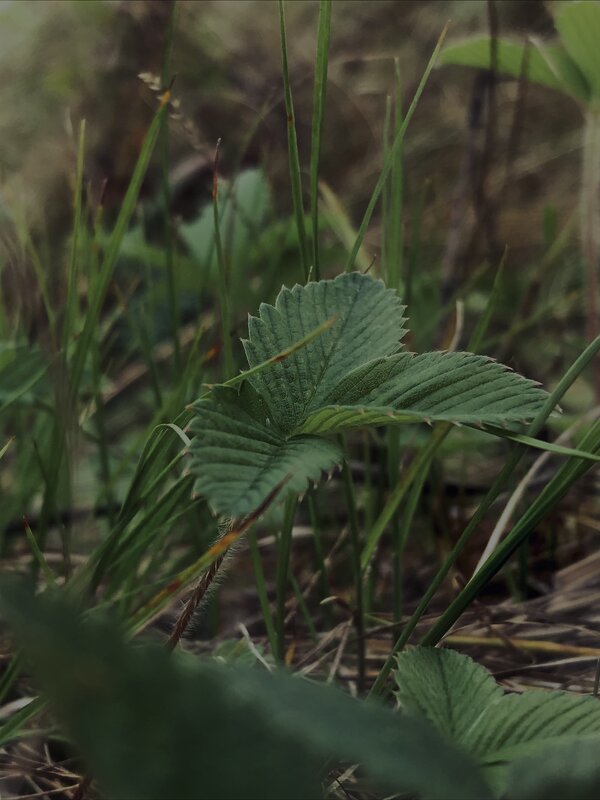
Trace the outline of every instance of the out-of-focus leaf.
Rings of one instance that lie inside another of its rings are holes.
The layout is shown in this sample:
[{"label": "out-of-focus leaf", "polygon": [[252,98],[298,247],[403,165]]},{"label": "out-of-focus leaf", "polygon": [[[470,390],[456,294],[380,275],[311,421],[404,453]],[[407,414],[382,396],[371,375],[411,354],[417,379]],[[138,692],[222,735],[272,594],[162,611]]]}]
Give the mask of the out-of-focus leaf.
[{"label": "out-of-focus leaf", "polygon": [[[526,63],[526,73],[528,80],[571,95],[577,99],[586,102],[590,99],[590,86],[578,66],[564,49],[559,45],[534,41],[527,43],[501,38],[497,40],[497,61],[496,66],[499,73],[519,78]],[[439,63],[467,66],[483,69],[491,69],[491,53],[490,38],[486,36],[476,36],[446,45],[440,55]],[[525,57],[525,48],[529,49]]]},{"label": "out-of-focus leaf", "polygon": [[21,344],[0,342],[0,413],[15,403],[31,403],[44,395],[48,396],[49,390],[48,381],[42,381],[48,370],[48,366],[44,359],[38,347]]},{"label": "out-of-focus leaf", "polygon": [[396,675],[398,687],[397,696],[402,708],[424,715],[442,734],[461,743],[467,733],[490,704],[498,701],[503,695],[503,690],[484,667],[455,651],[432,648],[418,648],[399,654]]},{"label": "out-of-focus leaf", "polygon": [[600,95],[600,3],[590,0],[577,0],[565,4],[555,18],[555,24],[560,34],[561,39],[570,57],[584,76],[591,89],[591,95],[597,99]]},{"label": "out-of-focus leaf", "polygon": [[600,795],[600,745],[597,740],[555,745],[545,748],[534,756],[516,761],[510,766],[508,773],[506,797],[512,800],[576,800],[596,800]]},{"label": "out-of-focus leaf", "polygon": [[164,649],[155,646],[125,645],[114,628],[97,620],[82,623],[68,606],[47,596],[35,599],[19,582],[4,580],[0,585],[0,604],[51,703],[106,795],[115,798],[316,798],[322,796],[320,768],[331,758],[361,764],[368,782],[387,791],[405,792],[431,798],[488,798],[491,792],[465,754],[444,742],[426,721],[400,716],[381,706],[356,700],[336,689],[282,673],[272,674],[258,668],[234,668],[177,654],[170,658]]},{"label": "out-of-focus leaf", "polygon": [[[231,186],[223,186],[219,193],[221,233],[229,271],[230,287],[232,294],[237,295],[239,281],[248,273],[244,271],[252,244],[258,240],[271,209],[271,191],[263,171],[259,169],[250,169],[240,173]],[[193,259],[200,267],[208,271],[215,271],[217,262],[214,235],[214,216],[210,203],[202,211],[197,220],[181,226],[179,232]]]}]

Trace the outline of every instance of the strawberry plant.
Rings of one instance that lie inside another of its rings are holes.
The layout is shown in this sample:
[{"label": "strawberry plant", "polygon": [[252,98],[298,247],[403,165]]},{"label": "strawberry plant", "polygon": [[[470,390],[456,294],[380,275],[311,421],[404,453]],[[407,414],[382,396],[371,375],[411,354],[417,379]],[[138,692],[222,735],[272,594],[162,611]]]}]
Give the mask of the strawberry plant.
[{"label": "strawberry plant", "polygon": [[[195,404],[191,468],[196,477],[195,491],[206,498],[216,512],[240,518],[256,510],[283,481],[287,491],[304,492],[309,484],[339,464],[343,456],[339,443],[330,439],[333,434],[359,427],[431,422],[464,424],[495,432],[504,425],[506,432],[538,414],[547,396],[535,383],[482,356],[459,352],[434,352],[416,355],[403,350],[404,308],[396,292],[385,287],[382,281],[356,272],[280,291],[275,305],[261,304],[259,316],[249,318],[249,338],[243,343],[250,369],[259,371],[249,375],[240,387],[219,386]],[[299,350],[279,360],[275,357],[330,320],[331,325]]]}]

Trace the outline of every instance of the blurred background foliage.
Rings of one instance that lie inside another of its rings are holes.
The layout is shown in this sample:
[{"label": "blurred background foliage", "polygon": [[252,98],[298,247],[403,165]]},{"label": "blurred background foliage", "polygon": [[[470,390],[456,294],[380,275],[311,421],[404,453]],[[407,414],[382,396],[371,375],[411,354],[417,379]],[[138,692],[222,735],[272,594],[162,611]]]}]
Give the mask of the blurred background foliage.
[{"label": "blurred background foliage", "polygon": [[[542,281],[536,262],[548,251],[576,208],[580,113],[573,101],[531,84],[520,99],[518,80],[498,81],[490,103],[482,77],[457,66],[435,70],[407,136],[404,151],[404,222],[406,243],[420,249],[421,294],[425,291],[425,306],[411,308],[412,329],[428,330],[430,298],[441,278],[444,299],[483,269],[491,276],[506,245],[509,249],[504,308],[530,315],[533,306],[546,311],[527,323],[526,344],[549,323],[560,336],[543,338],[548,368],[575,349],[578,333],[578,256],[567,248],[545,269]],[[28,239],[42,254],[50,290],[60,298],[60,261],[70,230],[77,127],[82,117],[87,120],[85,183],[91,204],[102,202],[106,221],[118,210],[156,102],[152,76],[160,76],[170,3],[123,2],[2,3],[0,157],[4,294],[33,334],[43,324],[39,293],[32,289]],[[173,213],[181,222],[181,240],[190,248],[190,222],[199,220],[209,195],[214,145],[222,138],[221,170],[231,178],[242,168],[262,168],[272,197],[270,220],[285,220],[290,208],[277,16],[270,2],[180,3],[170,61],[181,118],[171,122],[170,171]],[[324,209],[336,218],[342,212],[352,224],[359,220],[381,163],[386,97],[395,93],[394,58],[398,59],[401,93],[408,103],[444,23],[451,20],[449,39],[489,29],[488,8],[485,2],[341,2],[335,5],[321,171],[329,200]],[[290,62],[302,163],[308,164],[316,3],[289,2]],[[551,34],[553,21],[544,2],[495,3],[495,26],[499,34]],[[144,240],[160,244],[160,226],[153,218],[160,203],[160,165],[157,157],[143,187]],[[287,242],[271,230],[258,272],[263,281],[275,272],[294,275],[291,253],[286,253],[286,267],[273,261],[274,242]],[[374,224],[367,240],[368,258],[378,258],[378,227]],[[182,270],[187,288],[197,292],[200,280],[191,264]],[[339,265],[338,239],[330,229],[330,273]],[[526,360],[528,353],[512,342],[505,357]],[[481,306],[480,293],[474,290],[469,301],[475,315]],[[505,326],[524,321],[521,314],[512,313]],[[419,225],[418,243],[411,228]],[[277,279],[268,286],[271,298]]]}]

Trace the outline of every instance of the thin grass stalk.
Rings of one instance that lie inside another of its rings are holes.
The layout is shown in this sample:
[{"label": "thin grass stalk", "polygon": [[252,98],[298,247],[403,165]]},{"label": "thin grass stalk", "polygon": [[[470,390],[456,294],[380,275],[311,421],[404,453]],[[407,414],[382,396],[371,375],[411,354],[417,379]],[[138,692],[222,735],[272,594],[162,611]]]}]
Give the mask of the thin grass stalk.
[{"label": "thin grass stalk", "polygon": [[66,350],[71,332],[72,332],[77,309],[78,293],[77,295],[78,254],[79,236],[81,225],[84,157],[85,149],[85,119],[80,124],[78,143],[75,186],[73,231],[67,278],[67,292],[64,324],[63,329],[63,348],[66,356]]},{"label": "thin grass stalk", "polygon": [[122,241],[126,232],[138,198],[139,192],[166,114],[171,93],[165,92],[161,101],[160,107],[149,128],[140,153],[101,266],[91,294],[82,332],[78,338],[77,345],[70,371],[70,389],[72,398],[77,397],[88,353],[95,333],[103,302],[116,265]]},{"label": "thin grass stalk", "polygon": [[[390,228],[390,195],[389,184],[386,183],[382,195],[382,217],[380,246],[381,254],[381,269],[386,281],[387,285],[390,285],[390,273],[388,232]],[[386,96],[383,132],[383,151],[384,163],[387,158],[390,148],[391,130],[391,118],[392,100],[390,95]]]},{"label": "thin grass stalk", "polygon": [[411,239],[407,257],[405,261],[404,290],[404,302],[409,309],[412,308],[413,300],[413,291],[414,279],[418,266],[421,262],[422,238],[422,229],[423,215],[428,188],[428,184],[426,183],[421,189],[412,210]]},{"label": "thin grass stalk", "polygon": [[404,572],[403,565],[404,553],[413,522],[415,513],[431,466],[431,459],[425,463],[416,477],[410,489],[397,536],[394,542],[393,564],[394,582],[394,594],[393,619],[394,623],[399,623],[403,615],[404,597]]},{"label": "thin grass stalk", "polygon": [[[558,503],[577,480],[591,468],[591,463],[582,459],[571,458],[565,463],[554,477],[545,487],[512,530],[426,634],[420,644],[431,646],[437,644],[450,629],[466,609],[506,563],[516,550],[525,544],[529,536],[536,526]],[[592,453],[600,451],[600,420],[591,426],[578,447]]]},{"label": "thin grass stalk", "polygon": [[308,629],[312,640],[316,642],[318,638],[317,631],[309,609],[307,605],[298,582],[293,574],[290,574],[290,580],[297,604]]},{"label": "thin grass stalk", "polygon": [[[469,541],[476,528],[513,474],[516,467],[526,451],[525,446],[516,446],[496,479],[469,522],[449,555],[439,570],[392,649],[371,690],[372,695],[379,695],[384,687],[394,662],[396,654],[402,650],[407,643],[424,613],[462,551]],[[528,435],[535,436],[555,408],[566,391],[600,350],[600,336],[580,354],[580,355],[563,376],[528,429]]]},{"label": "thin grass stalk", "polygon": [[105,412],[105,406],[102,391],[102,378],[100,344],[96,338],[92,352],[93,382],[95,409],[94,420],[97,437],[100,476],[102,484],[101,492],[108,509],[108,520],[109,528],[113,527],[115,520],[115,507],[116,501],[113,491]]},{"label": "thin grass stalk", "polygon": [[[598,219],[600,212],[600,200],[598,196],[600,184],[600,111],[588,110],[586,114],[584,134],[582,182],[581,186],[582,208],[581,235],[586,271],[585,295],[586,299],[586,332],[589,340],[593,340],[598,334],[598,274],[600,251],[600,226]],[[600,378],[596,377],[596,389],[600,392]]]},{"label": "thin grass stalk", "polygon": [[0,728],[0,747],[3,747],[10,742],[22,737],[24,731],[28,726],[28,734],[31,736],[33,732],[28,725],[46,706],[46,700],[40,697],[36,697],[30,703],[13,714]]},{"label": "thin grass stalk", "polygon": [[307,500],[307,505],[311,524],[313,531],[313,537],[315,557],[315,567],[319,574],[319,581],[321,592],[321,599],[327,598],[330,594],[328,577],[322,538],[322,533],[321,522],[319,517],[316,499],[316,491],[312,489],[308,491]]},{"label": "thin grass stalk", "polygon": [[[400,138],[399,143],[394,152],[393,162],[391,170],[390,183],[390,223],[388,232],[390,241],[389,246],[388,285],[396,290],[400,290],[400,277],[402,273],[403,227],[402,221],[403,209],[403,138]],[[394,58],[395,76],[394,127],[394,139],[397,137],[402,128],[402,104],[399,59]]]},{"label": "thin grass stalk", "polygon": [[508,251],[506,247],[497,270],[492,287],[489,300],[483,313],[480,317],[470,340],[468,349],[473,352],[477,352],[486,333],[497,304],[505,268]]},{"label": "thin grass stalk", "polygon": [[276,628],[277,647],[276,656],[280,663],[284,663],[285,659],[285,611],[286,589],[288,581],[292,537],[295,515],[298,501],[296,495],[290,494],[286,502],[283,523],[279,539],[277,555],[276,591],[277,605]]},{"label": "thin grass stalk", "polygon": [[351,553],[355,593],[354,625],[357,636],[357,689],[359,693],[363,692],[365,687],[366,671],[365,612],[363,598],[363,586],[360,556],[360,537],[356,501],[351,473],[346,459],[344,459],[341,468],[349,524]]},{"label": "thin grass stalk", "polygon": [[0,680],[0,705],[4,704],[15,683],[20,676],[23,665],[22,655],[18,651],[10,660],[7,665]]},{"label": "thin grass stalk", "polygon": [[269,643],[274,656],[277,652],[277,641],[275,628],[267,591],[263,568],[255,531],[251,530],[248,535],[251,557],[253,565],[256,587],[262,614]]},{"label": "thin grass stalk", "polygon": [[426,446],[417,454],[410,465],[401,476],[400,480],[374,524],[367,534],[366,541],[361,553],[361,569],[364,574],[375,551],[378,543],[386,528],[409,489],[413,481],[419,473],[424,464],[428,462],[437,450],[452,427],[448,422],[436,427]]},{"label": "thin grass stalk", "polygon": [[[169,114],[165,114],[161,130],[161,167],[162,201],[164,240],[164,249],[170,322],[174,351],[174,358],[177,375],[181,373],[182,365],[181,350],[179,338],[180,320],[178,296],[178,281],[174,248],[173,225],[171,217],[171,196],[169,180]],[[163,91],[167,91],[171,82],[170,71],[170,62],[178,0],[174,0],[171,6],[169,19],[166,34],[161,76]]]},{"label": "thin grass stalk", "polygon": [[302,182],[292,94],[289,75],[284,7],[283,0],[278,0],[280,31],[282,70],[286,113],[287,117],[288,145],[288,155],[293,205],[298,237],[301,262],[303,268],[305,281],[308,280],[310,269],[309,251],[305,227],[304,208],[302,196]]},{"label": "thin grass stalk", "polygon": [[227,275],[221,235],[218,202],[218,170],[219,140],[216,150],[215,156],[212,193],[212,198],[214,222],[214,230],[218,269],[218,287],[224,358],[224,371],[226,380],[233,377],[234,370],[229,299]]},{"label": "thin grass stalk", "polygon": [[[402,267],[402,251],[403,247],[402,224],[403,190],[402,142],[395,152],[391,173],[387,225],[385,238],[387,242],[387,281],[389,287],[399,290]],[[401,613],[401,581],[402,535],[398,509],[391,520],[391,531],[393,555],[393,590],[394,600],[393,609],[394,621],[398,620]],[[396,486],[399,479],[400,441],[400,428],[393,426],[387,430],[388,448],[388,477],[390,486]],[[401,92],[399,62],[396,57],[394,61],[395,75],[394,123],[394,138],[401,129],[402,121]]]},{"label": "thin grass stalk", "polygon": [[390,149],[360,225],[356,239],[346,265],[347,273],[353,269],[357,256],[366,234],[372,215],[395,161],[396,153],[400,151],[406,131],[418,104],[430,74],[436,62],[448,29],[448,22],[439,37],[435,48],[431,56],[399,130]]},{"label": "thin grass stalk", "polygon": [[318,205],[319,199],[318,180],[322,130],[325,111],[329,49],[331,25],[332,0],[321,0],[320,4],[317,40],[317,48],[313,102],[310,173],[310,197],[312,229],[314,280],[320,280],[319,246],[319,212]]}]

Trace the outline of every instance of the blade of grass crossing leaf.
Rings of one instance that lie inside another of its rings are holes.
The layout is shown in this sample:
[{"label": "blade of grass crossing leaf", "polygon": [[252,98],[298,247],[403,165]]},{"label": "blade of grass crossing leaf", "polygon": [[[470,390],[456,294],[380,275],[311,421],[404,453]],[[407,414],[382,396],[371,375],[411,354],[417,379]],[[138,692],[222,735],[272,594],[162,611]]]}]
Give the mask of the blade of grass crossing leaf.
[{"label": "blade of grass crossing leaf", "polygon": [[[396,653],[402,650],[407,643],[425,611],[462,551],[491,506],[513,474],[515,468],[525,452],[524,446],[517,446],[509,457],[503,468],[462,533],[450,554],[440,568],[396,642],[371,690],[372,695],[381,694],[394,663]],[[600,351],[600,336],[594,342],[590,343],[566,372],[546,401],[544,405],[527,430],[530,435],[536,435],[565,393],[585,368]]]},{"label": "blade of grass crossing leaf", "polygon": [[483,428],[484,431],[500,438],[504,438],[511,441],[551,453],[555,455],[566,457],[576,457],[595,462],[600,462],[600,457],[591,453],[581,451],[577,449],[564,446],[519,434],[511,433],[501,428],[486,424]]},{"label": "blade of grass crossing leaf", "polygon": [[166,113],[170,93],[166,92],[161,102],[161,106],[154,118],[148,130],[112,234],[96,281],[90,294],[84,326],[78,341],[70,372],[70,388],[72,397],[76,398],[83,375],[86,360],[106,293],[116,264],[121,245],[136,204],[141,186],[160,132],[163,119]]},{"label": "blade of grass crossing leaf", "polygon": [[284,5],[283,0],[278,0],[278,5],[280,29],[282,72],[284,87],[285,105],[287,117],[288,145],[288,153],[293,205],[296,222],[301,260],[304,272],[305,282],[309,278],[309,254],[307,238],[305,229],[301,174],[292,94],[289,75]]},{"label": "blade of grass crossing leaf", "polygon": [[393,144],[384,163],[382,170],[371,197],[359,228],[355,242],[346,265],[346,272],[352,271],[359,251],[364,239],[373,213],[390,172],[395,163],[396,155],[401,149],[404,136],[417,106],[430,74],[435,64],[447,32],[448,22],[439,37],[435,48],[429,61],[399,130],[396,134]]},{"label": "blade of grass crossing leaf", "polygon": [[338,320],[335,316],[327,320],[290,347],[283,350],[270,358],[230,379],[222,384],[224,386],[234,386],[255,375],[267,368],[288,358],[321,334],[328,330]]},{"label": "blade of grass crossing leaf", "polygon": [[[388,206],[384,236],[386,243],[386,263],[387,285],[399,291],[402,266],[402,250],[403,246],[402,225],[403,178],[402,169],[402,145],[396,150],[391,171]],[[398,509],[391,519],[391,530],[393,553],[393,569],[394,619],[399,618],[401,603],[400,599],[401,563],[401,529]],[[390,486],[395,486],[398,482],[398,471],[400,456],[400,429],[392,426],[387,432],[388,448],[388,477]],[[402,124],[402,105],[399,60],[394,58],[395,87],[394,114],[394,136],[397,136]],[[384,200],[388,193],[384,191]]]}]

